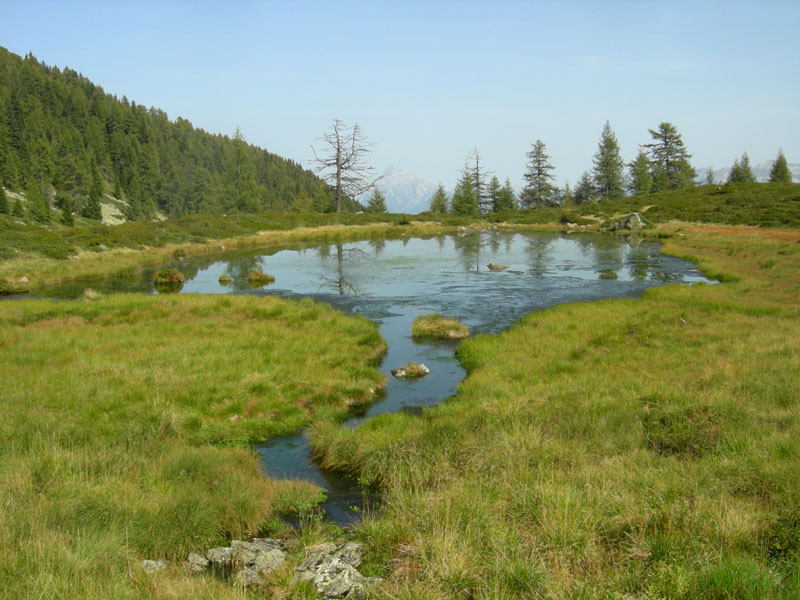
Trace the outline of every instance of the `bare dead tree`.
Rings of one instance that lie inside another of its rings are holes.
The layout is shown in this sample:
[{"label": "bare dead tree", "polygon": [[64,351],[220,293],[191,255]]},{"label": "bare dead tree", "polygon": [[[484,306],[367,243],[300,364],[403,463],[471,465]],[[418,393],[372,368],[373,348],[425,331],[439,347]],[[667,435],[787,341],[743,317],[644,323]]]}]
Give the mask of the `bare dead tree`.
[{"label": "bare dead tree", "polygon": [[340,119],[334,119],[330,131],[320,138],[324,145],[319,154],[312,145],[312,151],[314,155],[314,172],[334,188],[337,212],[341,212],[342,198],[347,197],[355,198],[372,188],[382,177],[375,177],[374,170],[366,161],[366,156],[371,150],[371,145],[357,123],[351,129]]}]

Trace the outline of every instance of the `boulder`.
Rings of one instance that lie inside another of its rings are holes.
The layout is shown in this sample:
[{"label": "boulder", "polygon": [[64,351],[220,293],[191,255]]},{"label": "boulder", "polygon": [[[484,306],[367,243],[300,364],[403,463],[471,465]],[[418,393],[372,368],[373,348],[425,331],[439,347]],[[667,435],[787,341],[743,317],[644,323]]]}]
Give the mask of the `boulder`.
[{"label": "boulder", "polygon": [[190,553],[187,558],[187,561],[190,567],[191,571],[197,573],[202,572],[210,565],[210,561],[204,557],[198,554],[194,553]]},{"label": "boulder", "polygon": [[430,369],[425,365],[421,363],[410,363],[407,365],[390,371],[395,378],[402,379],[407,379],[420,378],[430,373]]},{"label": "boulder", "polygon": [[646,224],[637,212],[633,212],[633,213],[622,219],[612,226],[612,231],[640,231]]},{"label": "boulder", "polygon": [[233,565],[235,553],[233,549],[229,547],[217,547],[207,550],[206,557],[214,566],[223,567],[229,567]]},{"label": "boulder", "polygon": [[234,583],[243,587],[252,587],[261,585],[265,582],[263,578],[254,568],[246,568],[238,571],[234,576]]},{"label": "boulder", "polygon": [[274,570],[280,567],[284,564],[286,555],[282,550],[277,549],[273,549],[268,551],[260,553],[255,560],[252,568],[260,575],[267,575]]},{"label": "boulder", "polygon": [[316,591],[323,599],[345,598],[349,600],[358,600],[366,598],[366,579],[354,567],[335,558],[331,558],[316,568],[312,581]]}]

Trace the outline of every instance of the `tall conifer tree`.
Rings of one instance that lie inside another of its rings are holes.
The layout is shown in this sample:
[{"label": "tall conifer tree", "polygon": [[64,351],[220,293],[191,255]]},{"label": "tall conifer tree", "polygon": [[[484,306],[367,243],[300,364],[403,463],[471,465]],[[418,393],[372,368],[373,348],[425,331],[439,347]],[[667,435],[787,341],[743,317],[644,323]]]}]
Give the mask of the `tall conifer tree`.
[{"label": "tall conifer tree", "polygon": [[474,175],[469,165],[465,166],[453,192],[451,212],[455,215],[468,216],[472,216],[476,217],[480,215],[480,209],[474,183]]},{"label": "tall conifer tree", "polygon": [[636,157],[632,162],[628,164],[629,170],[628,188],[631,195],[640,196],[650,193],[652,191],[653,183],[650,161],[646,153],[640,148]]},{"label": "tall conifer tree", "polygon": [[654,142],[643,146],[648,149],[651,160],[654,187],[653,191],[659,191],[665,189],[679,189],[692,186],[697,173],[689,162],[690,155],[687,151],[680,135],[674,125],[667,122],[662,122],[657,130],[649,130]]},{"label": "tall conifer tree", "polygon": [[778,154],[778,155],[771,169],[769,177],[769,182],[778,183],[776,182],[792,183],[792,175],[785,157],[781,149]]},{"label": "tall conifer tree", "polygon": [[446,214],[448,211],[448,197],[443,185],[440,183],[437,188],[431,199],[430,206],[430,212],[437,214]]},{"label": "tall conifer tree", "polygon": [[542,141],[537,139],[530,151],[526,153],[528,160],[526,164],[526,172],[523,177],[527,183],[520,194],[520,203],[523,208],[541,207],[550,202],[556,188],[553,184],[554,178],[551,172],[555,168],[549,161],[550,157],[546,152],[546,146]]},{"label": "tall conifer tree", "polygon": [[615,134],[606,120],[598,145],[598,149],[593,159],[594,166],[593,170],[594,186],[601,199],[616,200],[624,197],[624,163],[620,155],[619,146]]}]

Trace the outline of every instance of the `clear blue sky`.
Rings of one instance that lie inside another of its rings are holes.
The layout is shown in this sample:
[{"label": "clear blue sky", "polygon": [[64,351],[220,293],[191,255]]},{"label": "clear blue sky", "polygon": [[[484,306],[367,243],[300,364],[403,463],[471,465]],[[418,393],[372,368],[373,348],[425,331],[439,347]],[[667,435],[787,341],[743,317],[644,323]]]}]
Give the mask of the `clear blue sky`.
[{"label": "clear blue sky", "polygon": [[609,119],[627,162],[650,137],[647,130],[666,120],[677,126],[699,172],[708,166],[727,167],[746,150],[753,163],[773,160],[780,146],[790,162],[800,162],[800,1],[724,2],[377,2],[49,2],[0,0],[0,45],[22,56],[29,52],[48,64],[76,69],[111,93],[166,110],[171,119],[181,116],[207,131],[231,135],[238,124],[248,141],[308,166],[311,146],[335,118],[358,123],[374,145],[372,164],[380,170],[392,164],[451,188],[470,150],[478,148],[488,169],[519,187],[531,143],[541,138],[550,153],[558,183],[573,182],[590,166],[604,122]]}]

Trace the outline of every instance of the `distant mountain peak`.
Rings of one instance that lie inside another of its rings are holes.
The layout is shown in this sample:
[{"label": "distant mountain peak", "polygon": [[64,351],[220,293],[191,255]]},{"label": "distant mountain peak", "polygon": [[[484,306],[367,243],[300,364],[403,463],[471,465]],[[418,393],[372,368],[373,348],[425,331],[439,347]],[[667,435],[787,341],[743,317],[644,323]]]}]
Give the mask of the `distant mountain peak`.
[{"label": "distant mountain peak", "polygon": [[[415,214],[425,211],[429,208],[430,200],[437,188],[437,185],[421,177],[415,175],[397,166],[389,166],[383,170],[383,177],[375,186],[385,195],[388,212]],[[372,192],[368,192],[357,198],[362,204],[366,203]]]}]

